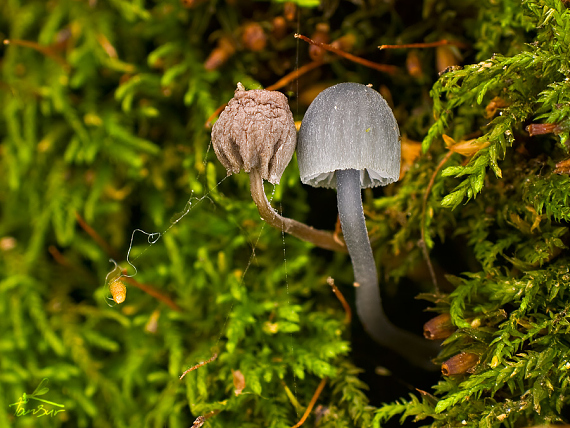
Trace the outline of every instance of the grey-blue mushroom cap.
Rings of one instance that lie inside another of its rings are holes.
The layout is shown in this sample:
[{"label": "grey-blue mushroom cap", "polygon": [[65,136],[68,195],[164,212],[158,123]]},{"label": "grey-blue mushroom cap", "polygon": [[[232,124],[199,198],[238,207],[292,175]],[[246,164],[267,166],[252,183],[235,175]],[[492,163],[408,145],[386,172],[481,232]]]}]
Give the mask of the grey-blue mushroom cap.
[{"label": "grey-blue mushroom cap", "polygon": [[375,90],[365,85],[350,82],[334,85],[321,92],[310,105],[302,121],[297,142],[297,156],[302,183],[317,187],[336,188],[335,170],[355,169],[360,171],[360,183],[362,188],[383,186],[398,180],[400,171],[401,145],[398,125],[391,109],[384,98]]}]

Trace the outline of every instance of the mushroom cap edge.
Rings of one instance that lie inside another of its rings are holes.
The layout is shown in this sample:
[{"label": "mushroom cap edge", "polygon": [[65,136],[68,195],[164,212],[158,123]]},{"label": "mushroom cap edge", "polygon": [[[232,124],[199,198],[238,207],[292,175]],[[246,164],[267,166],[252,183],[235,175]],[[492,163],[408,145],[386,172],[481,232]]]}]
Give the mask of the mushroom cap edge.
[{"label": "mushroom cap edge", "polygon": [[392,111],[382,96],[372,88],[358,83],[347,82],[332,86],[320,93],[310,105],[303,119],[297,142],[297,156],[302,183],[317,187],[336,188],[335,170],[354,169],[360,170],[361,188],[381,186],[397,181],[399,177],[401,152],[399,129]]}]

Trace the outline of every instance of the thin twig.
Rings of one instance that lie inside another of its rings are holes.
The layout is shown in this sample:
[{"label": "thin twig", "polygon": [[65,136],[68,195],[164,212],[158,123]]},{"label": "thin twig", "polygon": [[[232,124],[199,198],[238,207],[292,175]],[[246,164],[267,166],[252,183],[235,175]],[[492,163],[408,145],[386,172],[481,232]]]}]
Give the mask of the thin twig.
[{"label": "thin twig", "polygon": [[77,221],[80,226],[100,247],[111,257],[115,259],[120,259],[121,257],[105,240],[84,220],[78,212],[75,212],[75,216]]},{"label": "thin twig", "polygon": [[25,47],[33,49],[54,60],[67,69],[69,68],[69,65],[65,59],[54,52],[51,48],[47,46],[43,46],[33,41],[13,39],[7,39],[3,40],[3,45],[12,45]]},{"label": "thin twig", "polygon": [[157,299],[163,302],[167,305],[172,309],[178,312],[182,312],[182,308],[175,303],[171,298],[166,295],[162,293],[157,289],[149,285],[140,283],[130,276],[126,276],[126,271],[126,270],[122,272],[125,274],[121,279],[123,281],[135,287],[140,289],[144,292]]},{"label": "thin twig", "polygon": [[190,428],[201,428],[204,424],[207,419],[220,413],[222,411],[218,409],[212,411],[205,415],[201,416],[200,416],[194,421],[192,427]]},{"label": "thin twig", "polygon": [[339,289],[336,286],[332,277],[328,277],[327,282],[331,287],[334,293],[338,299],[341,303],[345,311],[345,324],[350,324],[352,316],[352,314],[350,306]]},{"label": "thin twig", "polygon": [[303,35],[299,34],[295,34],[294,37],[299,38],[304,41],[311,44],[315,45],[321,48],[334,53],[342,57],[351,61],[376,70],[387,73],[392,74],[396,73],[398,71],[398,67],[392,65],[380,64],[373,62],[351,54],[343,51],[332,46],[328,44],[317,42]]},{"label": "thin twig", "polygon": [[65,267],[69,268],[74,267],[67,259],[55,246],[51,245],[48,247],[48,251],[52,256],[56,262]]},{"label": "thin twig", "polygon": [[185,371],[184,372],[179,378],[181,381],[185,376],[186,374],[199,368],[207,364],[213,362],[216,358],[217,360],[218,354],[214,353],[211,358],[205,361],[203,361],[190,368]]},{"label": "thin twig", "polygon": [[340,222],[340,218],[337,214],[337,220],[335,224],[335,230],[333,234],[333,239],[340,245],[346,245],[342,236],[342,230]]},{"label": "thin twig", "polygon": [[269,86],[265,89],[270,90],[276,90],[281,88],[285,86],[291,82],[297,79],[308,72],[324,64],[326,61],[313,61],[304,65],[296,70],[292,71],[272,85]]},{"label": "thin twig", "polygon": [[436,292],[440,293],[439,292],[436,276],[430,259],[425,239],[425,223],[427,208],[427,204],[428,198],[435,181],[437,175],[443,166],[455,152],[449,151],[438,165],[432,175],[425,192],[423,198],[421,220],[421,238],[420,245],[430,273]]},{"label": "thin twig", "polygon": [[429,48],[448,45],[452,45],[457,46],[461,48],[466,48],[469,46],[464,43],[457,41],[440,40],[435,42],[417,43],[407,44],[385,45],[381,45],[377,47],[381,50],[386,49],[399,49],[420,48]]},{"label": "thin twig", "polygon": [[317,401],[327,382],[326,376],[321,382],[317,388],[311,399],[311,401],[307,407],[303,416],[300,421],[295,424],[290,428],[298,428],[305,423]]},{"label": "thin twig", "polygon": [[211,129],[212,125],[212,121],[223,111],[228,104],[229,103],[224,103],[224,104],[217,108],[214,112],[208,119],[204,126],[205,126],[206,129]]}]

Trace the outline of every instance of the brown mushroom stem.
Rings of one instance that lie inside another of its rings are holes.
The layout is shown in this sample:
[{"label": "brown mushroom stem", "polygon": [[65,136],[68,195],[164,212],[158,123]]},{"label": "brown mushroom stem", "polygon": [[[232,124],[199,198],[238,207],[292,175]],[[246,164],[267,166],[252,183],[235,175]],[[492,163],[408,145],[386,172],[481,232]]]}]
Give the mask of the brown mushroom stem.
[{"label": "brown mushroom stem", "polygon": [[334,239],[333,233],[315,229],[305,224],[289,218],[283,217],[276,212],[270,204],[266,196],[263,185],[263,180],[260,171],[256,168],[252,168],[249,174],[250,180],[250,189],[252,197],[258,209],[260,215],[265,222],[277,229],[288,233],[300,239],[311,243],[318,247],[329,250],[347,253],[347,249],[345,245],[341,244]]}]

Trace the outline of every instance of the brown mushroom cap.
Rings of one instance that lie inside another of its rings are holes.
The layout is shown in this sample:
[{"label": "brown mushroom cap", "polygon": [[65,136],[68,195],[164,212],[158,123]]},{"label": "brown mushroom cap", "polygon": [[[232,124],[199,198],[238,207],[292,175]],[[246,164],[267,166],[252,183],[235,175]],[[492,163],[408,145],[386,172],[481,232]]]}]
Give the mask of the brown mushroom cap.
[{"label": "brown mushroom cap", "polygon": [[282,173],[292,158],[296,143],[296,131],[293,117],[286,96],[277,91],[259,90],[246,90],[239,82],[234,97],[229,102],[212,129],[212,143],[217,157],[227,170],[228,174],[239,173],[242,169],[248,173],[254,168],[260,171],[262,178],[273,184],[279,183]]}]

